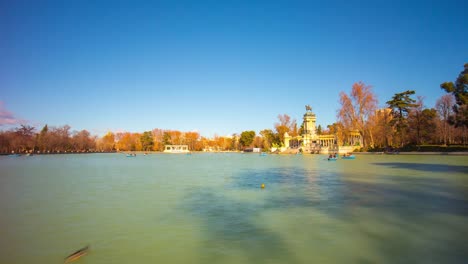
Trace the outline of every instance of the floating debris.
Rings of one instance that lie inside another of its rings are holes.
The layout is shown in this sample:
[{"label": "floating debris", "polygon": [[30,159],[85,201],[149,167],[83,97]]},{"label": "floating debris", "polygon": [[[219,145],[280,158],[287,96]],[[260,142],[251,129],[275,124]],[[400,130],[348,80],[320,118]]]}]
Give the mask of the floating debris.
[{"label": "floating debris", "polygon": [[89,246],[85,246],[87,247],[82,248],[65,258],[65,262],[63,263],[69,263],[77,260],[88,253],[89,249]]}]

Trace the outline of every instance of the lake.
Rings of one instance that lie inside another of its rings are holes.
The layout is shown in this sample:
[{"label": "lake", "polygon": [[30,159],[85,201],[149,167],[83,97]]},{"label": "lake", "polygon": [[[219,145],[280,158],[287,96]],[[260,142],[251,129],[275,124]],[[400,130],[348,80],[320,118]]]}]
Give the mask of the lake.
[{"label": "lake", "polygon": [[268,155],[228,153],[194,153],[193,155],[177,154],[153,154],[128,158],[123,154],[39,155],[28,157],[0,157],[0,263],[62,263],[65,257],[80,248],[90,244],[90,252],[75,263],[326,263],[466,263],[468,239],[468,156],[430,155],[360,155],[354,160],[327,161],[324,155]]}]

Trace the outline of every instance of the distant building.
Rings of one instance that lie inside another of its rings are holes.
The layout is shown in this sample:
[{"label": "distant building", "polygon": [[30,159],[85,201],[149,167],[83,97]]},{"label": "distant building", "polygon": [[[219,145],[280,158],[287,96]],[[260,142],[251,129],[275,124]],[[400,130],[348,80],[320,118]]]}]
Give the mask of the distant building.
[{"label": "distant building", "polygon": [[305,153],[330,153],[340,152],[342,153],[354,151],[355,146],[362,146],[362,137],[358,131],[351,131],[347,140],[348,146],[346,147],[342,146],[338,146],[338,143],[336,135],[318,135],[316,125],[316,115],[312,112],[312,108],[310,106],[306,106],[306,112],[303,117],[303,124],[302,122],[303,131],[302,135],[294,137],[289,136],[289,134],[285,132],[284,139],[284,145],[287,150],[292,150],[296,149]]},{"label": "distant building", "polygon": [[165,145],[164,152],[167,153],[186,153],[190,152],[188,146],[189,145]]}]

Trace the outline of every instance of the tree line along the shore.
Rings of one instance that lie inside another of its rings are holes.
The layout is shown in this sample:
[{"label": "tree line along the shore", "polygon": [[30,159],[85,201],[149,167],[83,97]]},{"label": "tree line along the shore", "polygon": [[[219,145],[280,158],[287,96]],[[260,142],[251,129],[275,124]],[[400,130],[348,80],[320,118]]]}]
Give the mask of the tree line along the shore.
[{"label": "tree line along the shore", "polygon": [[[317,133],[335,135],[338,145],[347,145],[348,134],[357,130],[362,138],[363,145],[358,147],[366,151],[377,151],[389,148],[400,148],[412,150],[441,150],[433,145],[462,145],[452,149],[457,151],[464,150],[468,140],[467,134],[468,120],[468,63],[466,63],[463,70],[458,76],[455,82],[444,82],[439,87],[448,93],[438,99],[434,107],[425,107],[423,96],[417,96],[415,90],[408,90],[397,93],[386,102],[386,107],[378,110],[378,101],[370,86],[362,82],[354,83],[349,94],[340,92],[340,108],[337,115],[337,121],[324,128],[318,126]],[[87,130],[71,131],[71,126],[51,127],[46,125],[38,132],[35,127],[26,125],[0,132],[0,153],[21,153],[30,152],[41,153],[139,151],[163,151],[165,145],[188,145],[191,151],[211,150],[216,151],[232,151],[255,147],[268,150],[272,147],[282,147],[286,131],[292,137],[302,134],[302,127],[298,127],[296,120],[287,115],[279,115],[273,129],[264,129],[257,135],[255,131],[243,131],[227,137],[217,136],[211,138],[203,137],[197,132],[186,132],[175,130],[154,129],[140,133],[122,132],[115,133],[109,132],[102,137],[94,136]]]}]

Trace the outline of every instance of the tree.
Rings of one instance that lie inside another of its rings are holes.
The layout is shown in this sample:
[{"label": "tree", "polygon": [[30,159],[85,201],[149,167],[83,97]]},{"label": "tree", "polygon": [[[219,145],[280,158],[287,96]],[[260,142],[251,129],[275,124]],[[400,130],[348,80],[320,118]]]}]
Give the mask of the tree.
[{"label": "tree", "polygon": [[72,140],[73,149],[79,151],[89,151],[95,149],[96,143],[95,145],[95,140],[90,134],[87,130],[82,130],[82,131],[74,133]]},{"label": "tree", "polygon": [[10,133],[6,131],[0,131],[0,153],[10,153]]},{"label": "tree", "polygon": [[373,136],[368,123],[371,116],[374,114],[377,107],[377,99],[375,95],[372,91],[372,87],[362,82],[358,82],[353,84],[350,96],[343,92],[340,93],[340,98],[341,108],[338,114],[338,118],[347,130],[358,130],[363,140],[363,147],[367,147],[368,141],[372,147],[374,144]]},{"label": "tree", "polygon": [[169,132],[170,131],[164,131],[163,136],[163,145],[170,145],[174,144],[172,142],[171,136]]},{"label": "tree", "polygon": [[141,148],[141,144],[139,138],[139,134],[133,134],[129,132],[126,132],[122,133],[118,133],[118,139],[116,144],[116,148],[120,151],[131,151],[140,150]]},{"label": "tree", "polygon": [[218,138],[218,146],[219,146],[221,150],[226,151],[226,150],[230,150],[232,143],[232,139],[231,137],[227,137],[223,136]]},{"label": "tree", "polygon": [[96,136],[91,136],[89,132],[85,130],[79,131],[75,131],[70,135],[70,126],[66,125],[55,128],[53,127],[49,129],[48,125],[44,126],[39,133],[36,133],[34,127],[27,125],[21,125],[20,127],[6,132],[0,132],[0,152],[6,152],[11,153],[11,151],[18,152],[36,151],[45,152],[57,152],[80,151],[88,151],[96,149]]},{"label": "tree", "polygon": [[275,124],[275,128],[278,134],[279,140],[281,143],[284,142],[284,135],[286,132],[290,133],[290,136],[297,136],[298,133],[297,128],[296,120],[295,119],[291,120],[290,116],[286,115],[288,114],[281,115],[281,113],[278,117],[279,122]]},{"label": "tree", "polygon": [[198,150],[197,147],[197,141],[199,140],[200,136],[201,135],[197,132],[186,132],[185,135],[186,144],[187,144],[190,150]]},{"label": "tree", "polygon": [[437,113],[435,109],[424,109],[423,98],[424,97],[418,96],[418,100],[415,107],[410,110],[408,117],[408,130],[411,142],[412,143],[417,145],[430,143],[436,141],[436,119]]},{"label": "tree", "polygon": [[331,124],[333,125],[327,125],[328,132],[327,133],[336,137],[337,142],[335,142],[339,145],[342,145],[346,143],[345,140],[346,136],[345,129],[342,123],[338,122],[336,123]]},{"label": "tree", "polygon": [[147,151],[148,151],[152,150],[154,142],[153,141],[153,137],[151,131],[146,131],[141,135],[140,139],[142,147],[142,150]]},{"label": "tree", "polygon": [[216,134],[215,134],[213,139],[212,142],[213,140],[213,145],[217,151],[224,150],[225,141],[224,137],[221,137]]},{"label": "tree", "polygon": [[239,146],[240,144],[239,139],[239,135],[237,133],[233,133],[232,136],[231,149],[234,150],[239,150]]},{"label": "tree", "polygon": [[423,108],[423,97],[418,95],[418,99],[415,105],[408,114],[409,120],[409,124],[408,128],[414,131],[413,143],[417,144],[418,146],[421,142],[421,134],[423,123],[423,117],[422,113],[424,109]]},{"label": "tree", "polygon": [[419,138],[418,137],[419,142],[425,144],[432,143],[436,141],[435,137],[436,133],[437,126],[436,125],[436,121],[437,113],[435,109],[431,108],[432,109],[424,109],[421,114]]},{"label": "tree", "polygon": [[164,130],[156,128],[152,130],[153,144],[153,150],[156,151],[163,151],[164,149]]},{"label": "tree", "polygon": [[261,131],[260,130],[260,134],[263,138],[263,145],[264,149],[269,149],[271,148],[273,144],[279,144],[279,139],[271,129],[265,129]]},{"label": "tree", "polygon": [[303,135],[304,133],[304,123],[301,123],[300,128],[299,126],[298,133],[299,135]]},{"label": "tree", "polygon": [[142,134],[140,133],[133,133],[131,134],[132,140],[132,144],[133,142],[132,149],[130,150],[135,151],[141,151],[143,150],[142,141],[141,143],[141,138]]},{"label": "tree", "polygon": [[468,62],[464,66],[464,70],[460,73],[455,83],[451,82],[444,82],[439,86],[443,89],[448,93],[451,93],[455,98],[456,103],[453,107],[454,115],[449,116],[449,122],[457,127],[468,127]]},{"label": "tree", "polygon": [[180,145],[184,143],[183,134],[181,131],[175,130],[172,130],[168,131],[169,135],[170,135],[172,144],[176,145]]},{"label": "tree", "polygon": [[264,143],[264,141],[262,137],[260,136],[255,136],[253,141],[253,145],[255,148],[259,148],[263,149],[264,147],[263,141]]},{"label": "tree", "polygon": [[244,148],[251,146],[252,143],[255,137],[255,131],[243,131],[241,134],[239,141],[240,145]]},{"label": "tree", "polygon": [[55,128],[51,128],[49,145],[49,149],[53,151],[58,152],[68,151],[73,149],[73,146],[71,142],[70,133],[70,126],[66,125],[63,125],[65,126]]},{"label": "tree", "polygon": [[321,125],[318,125],[316,133],[318,134],[316,135],[322,135],[323,132],[322,129]]},{"label": "tree", "polygon": [[115,148],[115,137],[114,133],[110,132],[109,132],[101,138],[98,142],[98,148],[102,151],[107,151],[105,152],[113,151]]},{"label": "tree", "polygon": [[48,125],[46,124],[37,136],[37,144],[38,148],[42,151],[46,151],[49,146],[49,139],[50,137],[48,131]]},{"label": "tree", "polygon": [[386,102],[386,103],[392,111],[393,118],[392,123],[396,128],[397,135],[399,136],[399,142],[400,146],[403,146],[405,141],[407,126],[408,128],[407,121],[407,117],[410,109],[417,106],[416,101],[409,96],[416,94],[414,90],[408,90],[401,93],[396,93],[392,98],[392,100]]},{"label": "tree", "polygon": [[442,97],[438,99],[435,106],[438,113],[441,118],[442,124],[441,123],[442,136],[444,145],[447,145],[450,130],[449,125],[449,117],[452,116],[453,112],[453,105],[455,104],[455,100],[453,95],[451,94],[447,94],[442,96]]},{"label": "tree", "polygon": [[376,137],[376,142],[377,146],[383,147],[383,146],[387,147],[391,145],[392,145],[393,128],[391,123],[392,119],[392,113],[391,109],[387,108],[382,108],[384,109],[378,109],[375,114],[373,118],[373,123],[375,127],[375,134],[379,136]]},{"label": "tree", "polygon": [[15,134],[15,139],[14,141],[15,143],[13,147],[18,151],[22,152],[26,150],[32,150],[34,147],[34,132],[35,128],[31,126],[27,125],[21,125],[20,128],[17,128]]}]

